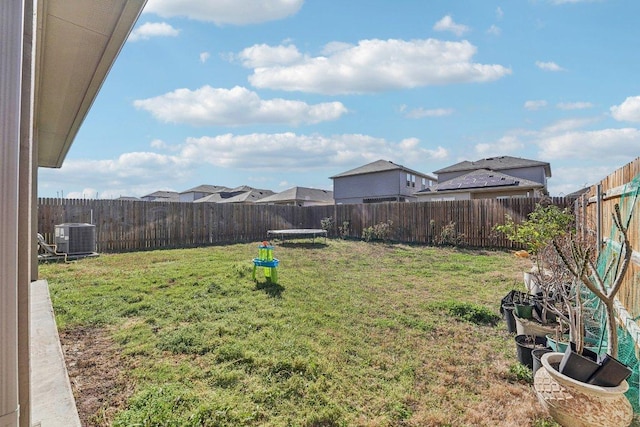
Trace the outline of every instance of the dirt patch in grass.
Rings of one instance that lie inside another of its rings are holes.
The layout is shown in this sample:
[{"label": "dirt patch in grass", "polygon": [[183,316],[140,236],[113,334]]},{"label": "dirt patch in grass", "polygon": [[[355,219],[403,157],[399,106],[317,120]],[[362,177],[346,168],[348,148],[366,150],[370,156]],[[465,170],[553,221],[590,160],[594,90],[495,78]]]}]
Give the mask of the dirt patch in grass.
[{"label": "dirt patch in grass", "polygon": [[115,344],[106,330],[93,327],[79,327],[61,332],[60,336],[70,380],[81,422],[83,426],[108,426],[112,424],[113,414],[123,407],[133,391],[133,385],[124,378],[123,373],[125,368],[124,361],[115,348]]}]

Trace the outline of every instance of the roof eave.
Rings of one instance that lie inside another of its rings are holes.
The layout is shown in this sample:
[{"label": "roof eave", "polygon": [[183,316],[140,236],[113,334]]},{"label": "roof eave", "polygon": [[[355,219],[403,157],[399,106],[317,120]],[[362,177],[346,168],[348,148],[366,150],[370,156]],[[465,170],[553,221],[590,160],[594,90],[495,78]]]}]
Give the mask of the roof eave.
[{"label": "roof eave", "polygon": [[[118,0],[112,9],[101,7],[100,3],[77,0],[46,0],[38,3],[37,19],[38,37],[36,41],[34,106],[35,136],[39,147],[38,166],[60,168],[109,71],[127,39],[147,0]],[[87,26],[98,25],[108,22],[113,24],[105,34],[74,22],[74,17],[82,17]],[[56,10],[56,16],[52,15],[52,10]],[[87,33],[92,37],[81,37]],[[97,17],[92,20],[86,16]]]},{"label": "roof eave", "polygon": [[522,191],[523,190],[531,190],[544,189],[544,185],[540,185],[532,186],[534,185],[524,186],[517,186],[491,186],[468,188],[461,189],[439,190],[434,190],[430,192],[418,192],[413,194],[422,195],[433,195],[449,193],[464,193],[471,192],[475,193],[496,192],[506,192],[516,190]]}]

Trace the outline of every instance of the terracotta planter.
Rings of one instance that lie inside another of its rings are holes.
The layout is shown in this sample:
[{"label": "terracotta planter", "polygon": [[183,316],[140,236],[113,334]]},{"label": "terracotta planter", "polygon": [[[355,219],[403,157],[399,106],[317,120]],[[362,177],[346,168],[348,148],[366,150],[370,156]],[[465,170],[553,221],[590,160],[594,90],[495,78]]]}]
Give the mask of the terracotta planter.
[{"label": "terracotta planter", "polygon": [[556,422],[564,426],[581,427],[618,427],[627,426],[631,423],[633,416],[632,406],[624,395],[629,387],[626,381],[615,387],[604,387],[592,385],[578,381],[560,373],[557,369],[559,364],[563,357],[563,353],[546,353],[541,358],[542,368],[537,371],[534,378],[534,388],[539,400]]}]

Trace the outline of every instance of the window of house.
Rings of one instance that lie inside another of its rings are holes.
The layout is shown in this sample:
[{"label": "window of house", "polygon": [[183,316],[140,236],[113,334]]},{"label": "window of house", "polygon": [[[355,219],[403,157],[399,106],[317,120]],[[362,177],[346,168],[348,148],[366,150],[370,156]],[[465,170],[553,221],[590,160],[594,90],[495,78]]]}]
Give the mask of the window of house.
[{"label": "window of house", "polygon": [[414,175],[407,173],[406,178],[406,186],[409,187],[414,187],[415,189],[415,175]]}]

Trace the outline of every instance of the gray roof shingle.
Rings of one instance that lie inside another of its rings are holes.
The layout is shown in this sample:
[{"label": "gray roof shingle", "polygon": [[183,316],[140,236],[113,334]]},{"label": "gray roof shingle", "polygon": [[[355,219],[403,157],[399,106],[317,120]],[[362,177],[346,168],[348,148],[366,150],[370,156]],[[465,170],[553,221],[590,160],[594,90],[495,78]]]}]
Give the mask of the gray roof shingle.
[{"label": "gray roof shingle", "polygon": [[544,185],[534,181],[515,177],[499,172],[486,169],[479,169],[449,180],[443,182],[419,191],[415,194],[423,194],[448,191],[477,190],[477,189],[507,187],[512,188],[543,188]]},{"label": "gray roof shingle", "polygon": [[253,203],[264,198],[275,194],[272,190],[256,189],[251,189],[251,190],[243,192],[232,197],[225,199],[220,200],[219,203]]},{"label": "gray roof shingle", "polygon": [[466,160],[433,172],[436,174],[440,174],[444,173],[469,171],[481,169],[487,169],[497,171],[504,170],[527,167],[543,166],[545,169],[545,174],[547,177],[551,177],[550,163],[509,156],[500,156],[482,159],[472,162]]},{"label": "gray roof shingle", "polygon": [[373,173],[394,170],[403,170],[411,174],[429,177],[431,179],[435,180],[435,178],[427,174],[410,169],[401,165],[399,165],[387,160],[378,160],[371,163],[338,174],[329,178],[331,179]]},{"label": "gray roof shingle", "polygon": [[187,190],[181,192],[180,194],[183,194],[193,192],[209,193],[212,194],[217,192],[229,190],[228,187],[215,185],[208,185],[204,184],[206,185],[200,185]]},{"label": "gray roof shingle", "polygon": [[323,202],[328,203],[333,203],[333,191],[303,187],[293,187],[291,188],[264,198],[256,202],[259,203],[273,203],[282,202],[305,201]]}]

